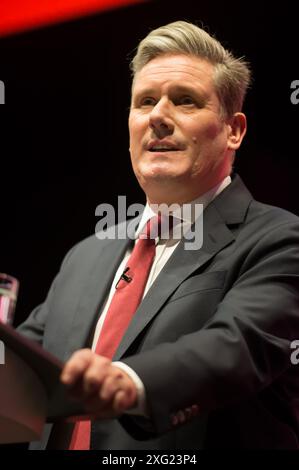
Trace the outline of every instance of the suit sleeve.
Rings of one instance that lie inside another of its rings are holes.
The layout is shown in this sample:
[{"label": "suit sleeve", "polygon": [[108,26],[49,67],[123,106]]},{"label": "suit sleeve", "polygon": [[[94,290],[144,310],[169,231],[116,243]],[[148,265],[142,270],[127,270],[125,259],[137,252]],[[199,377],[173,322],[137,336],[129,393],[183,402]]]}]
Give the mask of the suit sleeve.
[{"label": "suit sleeve", "polygon": [[299,225],[297,221],[282,224],[269,232],[254,245],[243,261],[237,278],[222,300],[213,316],[201,330],[180,337],[177,341],[158,345],[151,350],[127,358],[123,361],[133,368],[144,383],[151,417],[151,428],[146,431],[143,421],[132,421],[127,417],[121,418],[123,426],[132,434],[138,436],[137,427],[144,428],[143,438],[150,437],[150,433],[158,435],[173,429],[171,417],[173,413],[196,404],[203,413],[235,404],[258,394],[276,380],[289,373],[292,366],[290,359],[291,352],[290,345],[292,340],[299,338]]},{"label": "suit sleeve", "polygon": [[54,279],[49,290],[46,298],[44,302],[36,307],[29,316],[23,323],[18,326],[17,330],[21,333],[33,340],[41,344],[43,343],[45,325],[49,313],[49,309],[52,301],[52,299],[55,295],[55,291],[57,283],[59,283],[61,273],[62,273],[64,268],[67,263],[70,256],[75,248],[75,247],[69,250],[69,251],[64,258],[59,272]]}]

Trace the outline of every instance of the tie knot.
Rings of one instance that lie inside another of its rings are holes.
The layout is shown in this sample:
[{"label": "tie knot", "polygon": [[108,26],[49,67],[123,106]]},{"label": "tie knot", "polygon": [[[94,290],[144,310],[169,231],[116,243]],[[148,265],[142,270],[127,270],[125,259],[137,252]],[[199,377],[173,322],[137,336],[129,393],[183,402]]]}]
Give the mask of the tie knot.
[{"label": "tie knot", "polygon": [[153,240],[157,238],[160,234],[161,219],[161,215],[160,214],[156,216],[154,216],[148,220],[145,226],[141,232],[139,236],[140,239],[149,239]]},{"label": "tie knot", "polygon": [[169,232],[172,227],[171,225],[172,217],[159,214],[155,216],[148,220],[146,225],[140,234],[139,238],[144,239],[149,239],[153,240],[157,238],[161,238],[161,236],[168,238],[169,236]]}]

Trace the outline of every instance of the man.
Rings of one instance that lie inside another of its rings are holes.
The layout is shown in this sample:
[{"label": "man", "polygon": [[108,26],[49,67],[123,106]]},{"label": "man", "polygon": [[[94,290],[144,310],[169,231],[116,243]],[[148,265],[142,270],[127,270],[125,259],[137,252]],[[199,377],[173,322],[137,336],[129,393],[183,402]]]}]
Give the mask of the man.
[{"label": "man", "polygon": [[[192,214],[197,204],[203,204],[203,244],[195,250],[185,248],[189,230],[198,229],[196,216],[184,217],[180,211],[168,210],[171,223],[170,238],[156,237],[153,257],[149,260],[147,273],[140,273],[149,254],[135,254],[143,248],[141,239],[136,241],[133,251],[129,240],[100,240],[93,236],[75,246],[66,257],[44,304],[36,309],[19,329],[67,362],[60,378],[73,396],[81,400],[94,419],[90,430],[87,423],[79,423],[69,434],[70,442],[59,443],[52,431],[48,447],[108,449],[292,448],[298,448],[298,404],[299,386],[297,368],[290,363],[291,341],[299,337],[299,219],[288,212],[255,201],[238,176],[231,173],[235,152],[240,146],[246,131],[246,118],[241,108],[250,79],[249,67],[242,59],[236,59],[217,41],[195,25],[179,21],[154,30],[141,42],[132,63],[133,74],[132,97],[129,121],[131,159],[135,174],[146,195],[147,205],[141,219],[136,221],[136,238],[155,218],[155,205],[190,205]],[[136,288],[140,296],[127,323],[120,327],[136,296]],[[129,272],[136,260],[143,285]],[[178,228],[185,234],[180,241],[173,234]]]}]

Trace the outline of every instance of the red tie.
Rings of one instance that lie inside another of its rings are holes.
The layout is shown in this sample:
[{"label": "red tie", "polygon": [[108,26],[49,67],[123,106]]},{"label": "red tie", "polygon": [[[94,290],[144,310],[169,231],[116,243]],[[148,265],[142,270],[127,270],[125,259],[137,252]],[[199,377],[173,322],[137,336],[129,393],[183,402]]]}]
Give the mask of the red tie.
[{"label": "red tie", "polygon": [[[145,230],[142,231],[127,263],[124,271],[116,286],[116,289],[107,312],[96,347],[95,352],[111,359],[127,329],[129,324],[141,301],[149,274],[155,255],[155,238],[157,237],[161,222],[160,216],[156,216],[149,220],[146,225]],[[82,421],[76,423],[72,436],[69,450],[89,450],[90,446],[90,433],[91,425],[90,421]]]}]

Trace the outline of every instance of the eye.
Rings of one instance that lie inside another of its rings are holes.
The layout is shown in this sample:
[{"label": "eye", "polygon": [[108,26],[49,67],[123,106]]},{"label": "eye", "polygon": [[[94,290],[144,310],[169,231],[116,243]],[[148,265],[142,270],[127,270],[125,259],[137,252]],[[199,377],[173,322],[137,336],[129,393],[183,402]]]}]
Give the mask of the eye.
[{"label": "eye", "polygon": [[145,97],[140,100],[140,106],[143,107],[148,107],[155,106],[155,99],[151,97]]},{"label": "eye", "polygon": [[186,95],[181,97],[178,99],[178,104],[185,106],[195,105],[195,100],[190,96]]}]

